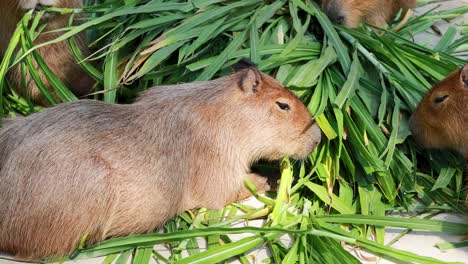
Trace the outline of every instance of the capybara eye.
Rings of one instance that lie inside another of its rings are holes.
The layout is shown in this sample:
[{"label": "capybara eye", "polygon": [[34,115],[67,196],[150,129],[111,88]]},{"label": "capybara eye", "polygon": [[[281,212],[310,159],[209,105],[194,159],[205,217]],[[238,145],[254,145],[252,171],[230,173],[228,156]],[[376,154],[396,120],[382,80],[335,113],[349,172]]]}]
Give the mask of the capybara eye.
[{"label": "capybara eye", "polygon": [[435,98],[434,102],[437,103],[442,103],[447,97],[448,99],[448,95],[443,95],[445,96],[439,96]]},{"label": "capybara eye", "polygon": [[276,103],[281,110],[290,110],[290,106],[286,103],[283,103],[276,101]]}]

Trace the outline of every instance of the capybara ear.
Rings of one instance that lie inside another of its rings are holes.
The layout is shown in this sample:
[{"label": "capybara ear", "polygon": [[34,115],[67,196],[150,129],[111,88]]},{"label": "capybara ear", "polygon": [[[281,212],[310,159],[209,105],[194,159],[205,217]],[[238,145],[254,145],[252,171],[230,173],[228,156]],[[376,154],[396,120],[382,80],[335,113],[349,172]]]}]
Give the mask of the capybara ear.
[{"label": "capybara ear", "polygon": [[256,68],[256,67],[255,63],[254,63],[247,58],[243,57],[237,63],[233,65],[233,67],[236,72],[249,68]]},{"label": "capybara ear", "polygon": [[464,87],[468,89],[468,64],[465,64],[462,68],[460,74],[460,80],[462,83]]},{"label": "capybara ear", "polygon": [[250,95],[253,94],[257,94],[261,86],[261,74],[257,68],[253,67],[250,67],[245,70],[243,70],[239,76],[239,88],[245,93]]}]

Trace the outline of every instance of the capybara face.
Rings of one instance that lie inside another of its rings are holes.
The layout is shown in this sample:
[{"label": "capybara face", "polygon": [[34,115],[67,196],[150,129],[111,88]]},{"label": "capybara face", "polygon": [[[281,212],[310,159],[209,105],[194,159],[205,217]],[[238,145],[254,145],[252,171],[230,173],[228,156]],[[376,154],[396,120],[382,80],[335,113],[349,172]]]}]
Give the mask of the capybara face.
[{"label": "capybara face", "polygon": [[344,5],[343,0],[322,0],[321,6],[324,11],[328,16],[332,22],[342,25],[343,25],[347,22],[345,16]]},{"label": "capybara face", "polygon": [[414,113],[410,119],[410,127],[414,137],[419,143],[428,148],[433,148],[440,149],[447,148],[455,150],[461,153],[468,159],[468,64],[461,69],[450,74],[447,78],[436,84],[432,88],[422,100]]},{"label": "capybara face", "polygon": [[322,8],[332,21],[338,24],[344,25],[349,28],[353,28],[358,26],[365,18],[367,16],[371,14],[381,0],[376,0],[372,1],[366,0],[322,0]]},{"label": "capybara face", "polygon": [[381,27],[383,27],[393,20],[397,13],[402,9],[404,13],[409,9],[415,7],[415,0],[322,0],[321,4],[322,8],[332,21],[350,28],[355,28],[362,22],[366,22]]},{"label": "capybara face", "polygon": [[[301,159],[305,158],[310,154],[320,141],[321,137],[320,129],[313,119],[310,113],[303,103],[294,95],[286,89],[278,82],[270,76],[261,73],[255,68],[248,68],[239,72],[241,81],[241,86],[244,90],[245,101],[251,113],[246,112],[245,118],[250,122],[252,126],[258,126],[262,131],[253,137],[259,137],[256,143],[262,145],[263,158],[267,158],[272,160],[279,159],[284,156],[290,156],[297,159]],[[249,90],[248,87],[254,87]]]}]

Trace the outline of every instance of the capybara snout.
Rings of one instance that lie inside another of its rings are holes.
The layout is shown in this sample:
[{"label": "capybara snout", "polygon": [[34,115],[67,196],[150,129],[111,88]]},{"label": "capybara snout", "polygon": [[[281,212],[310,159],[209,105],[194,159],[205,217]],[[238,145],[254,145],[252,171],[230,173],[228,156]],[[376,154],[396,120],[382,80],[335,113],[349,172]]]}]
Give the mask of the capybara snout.
[{"label": "capybara snout", "polygon": [[222,208],[227,204],[249,197],[250,193],[244,185],[244,180],[248,179],[262,192],[272,188],[268,179],[252,171],[251,167],[257,160],[276,160],[286,155],[302,159],[311,153],[320,140],[320,130],[307,109],[301,101],[271,77],[248,65],[229,76],[211,81],[156,87],[143,93],[135,103],[127,105],[107,104],[99,101],[85,100],[61,104],[24,118],[6,122],[0,130],[0,244],[0,250],[14,255],[22,259],[38,260],[48,256],[63,256],[71,253],[85,234],[90,245],[108,238],[148,232],[160,227],[165,221],[183,211],[199,207]]},{"label": "capybara snout", "polygon": [[321,137],[321,132],[307,108],[297,97],[283,87],[275,80],[270,76],[261,74],[262,84],[266,88],[259,90],[258,99],[262,104],[269,103],[268,107],[257,107],[257,111],[263,111],[266,113],[259,115],[265,119],[257,121],[270,125],[264,126],[263,131],[264,136],[275,140],[275,144],[266,141],[265,150],[273,147],[277,148],[269,150],[270,159],[279,159],[284,156],[290,156],[297,159],[302,159],[308,156],[320,141]]},{"label": "capybara snout", "polygon": [[355,28],[362,22],[366,22],[380,27],[384,27],[393,20],[399,11],[402,10],[404,15],[409,9],[415,7],[416,0],[321,0],[321,6],[324,11],[332,21],[338,24],[341,24],[349,28]]},{"label": "capybara snout", "polygon": [[345,15],[346,15],[344,10],[342,0],[337,0],[331,1],[323,0],[322,3],[322,8],[326,14],[327,14],[331,21],[335,23],[343,25],[346,21]]},{"label": "capybara snout", "polygon": [[307,142],[304,144],[299,143],[297,149],[294,154],[290,155],[292,158],[297,159],[303,159],[307,158],[309,154],[313,151],[320,142],[321,140],[321,131],[319,127],[315,121],[311,121],[309,125],[304,129],[302,135],[301,133],[301,137],[303,137],[303,140],[298,140],[298,142]]}]

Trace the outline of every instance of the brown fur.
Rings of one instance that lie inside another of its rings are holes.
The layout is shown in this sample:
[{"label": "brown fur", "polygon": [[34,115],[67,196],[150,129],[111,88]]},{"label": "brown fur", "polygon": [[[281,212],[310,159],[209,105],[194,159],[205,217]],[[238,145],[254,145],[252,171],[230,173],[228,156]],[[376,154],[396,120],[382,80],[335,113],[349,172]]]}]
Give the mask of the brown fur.
[{"label": "brown fur", "polygon": [[[444,149],[445,148],[457,151],[463,155],[465,159],[468,159],[468,80],[468,64],[462,68],[452,73],[446,78],[433,86],[426,96],[422,100],[410,120],[410,127],[415,138],[419,142],[424,146],[428,148]],[[441,102],[436,102],[445,96],[446,98]]]},{"label": "brown fur", "polygon": [[[276,160],[286,156],[301,159],[307,157],[320,141],[320,130],[301,101],[271,77],[261,73],[255,67],[247,67],[229,76],[211,81],[153,88],[144,93],[135,103],[128,105],[117,105],[88,100],[62,104],[19,120],[7,121],[0,131],[0,230],[0,250],[24,259],[37,260],[47,256],[62,256],[70,253],[85,234],[89,234],[87,241],[91,244],[107,238],[149,232],[159,227],[168,219],[185,210],[202,207],[219,208],[250,195],[243,184],[243,179],[250,178],[261,192],[270,189],[266,178],[251,172],[250,166],[259,159]],[[280,109],[287,105],[289,110]]]},{"label": "brown fur", "polygon": [[[76,62],[66,42],[61,42],[38,49],[39,54],[41,55],[49,67],[66,86],[75,94],[79,96],[85,95],[91,92],[93,81],[82,69]],[[82,7],[82,0],[0,0],[0,58],[6,49],[17,24],[28,9],[36,7],[42,4],[52,4],[57,7],[61,7],[78,8]],[[20,66],[16,65],[10,72],[9,77],[13,87],[18,93],[24,96],[29,96],[33,102],[43,105],[47,105],[46,101],[30,76],[27,74],[27,86],[25,90],[21,87],[21,73]],[[33,42],[36,44],[42,43],[58,37],[61,33],[45,33],[45,32],[56,29],[67,27],[69,17],[64,15],[52,14],[47,14],[47,26],[41,35]],[[75,38],[80,48],[85,55],[88,53],[84,34],[78,34]],[[42,73],[41,78],[48,88],[52,89]]]},{"label": "brown fur", "polygon": [[[447,76],[444,80],[434,85],[428,93],[422,100],[410,119],[410,127],[413,135],[418,142],[427,148],[444,149],[450,149],[458,152],[464,156],[465,164],[468,162],[468,63],[463,68],[456,71]],[[468,198],[467,194],[468,186],[468,165],[465,165],[464,175],[465,189],[465,204],[468,209]]]},{"label": "brown fur", "polygon": [[393,20],[400,9],[403,9],[403,13],[415,6],[416,0],[322,0],[322,7],[325,12],[334,22],[345,25],[346,27],[351,28],[357,27],[362,22],[366,22],[380,27],[384,27]]}]

